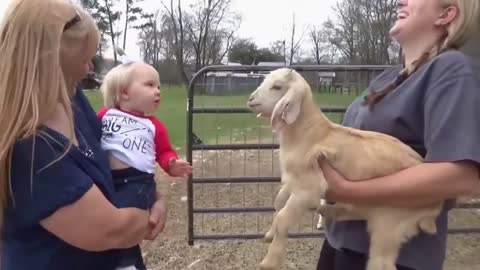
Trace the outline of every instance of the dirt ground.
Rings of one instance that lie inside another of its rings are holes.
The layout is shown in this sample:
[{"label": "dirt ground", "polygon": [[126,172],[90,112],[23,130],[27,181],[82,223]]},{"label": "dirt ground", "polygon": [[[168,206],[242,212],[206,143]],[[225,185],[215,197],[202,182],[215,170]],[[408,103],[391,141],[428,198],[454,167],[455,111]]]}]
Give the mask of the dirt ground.
[{"label": "dirt ground", "polygon": [[[154,242],[144,242],[143,249],[146,263],[150,270],[178,270],[183,269],[206,270],[255,269],[267,250],[267,245],[260,240],[241,240],[203,241],[197,240],[193,246],[187,245],[187,205],[186,201],[187,187],[186,183],[166,177],[163,173],[159,172],[158,182],[160,188],[168,193],[168,219],[165,231]],[[277,151],[267,150],[249,150],[245,151],[199,151],[194,154],[194,177],[272,176],[278,176]],[[194,185],[194,208],[229,207],[271,207],[276,191],[276,184],[222,184]],[[195,214],[195,235],[201,235],[231,233],[238,234],[264,234],[271,221],[271,214],[213,214]],[[480,234],[473,235],[451,235],[448,239],[448,251],[445,270],[480,270]],[[283,269],[314,269],[323,239],[315,238],[313,239],[291,239],[288,244],[287,259]],[[480,210],[453,210],[450,215],[450,228],[480,227]],[[315,216],[307,215],[292,232],[318,232],[315,227],[317,221]]]}]

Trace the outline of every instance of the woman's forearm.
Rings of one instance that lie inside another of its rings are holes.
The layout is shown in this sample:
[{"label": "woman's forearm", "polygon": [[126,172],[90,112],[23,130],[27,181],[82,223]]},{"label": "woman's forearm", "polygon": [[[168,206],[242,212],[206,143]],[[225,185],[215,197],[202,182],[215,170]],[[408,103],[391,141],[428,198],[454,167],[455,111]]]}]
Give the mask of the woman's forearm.
[{"label": "woman's forearm", "polygon": [[118,208],[117,225],[107,237],[110,241],[111,248],[128,248],[136,245],[140,243],[150,231],[148,219],[149,215],[148,211],[135,208],[123,208],[119,209]]},{"label": "woman's forearm", "polygon": [[418,207],[430,205],[451,198],[468,195],[473,191],[478,184],[478,168],[470,162],[457,162],[455,163],[423,163],[417,166],[403,170],[397,173],[388,176],[357,182],[346,182],[344,186],[336,196],[337,201],[349,203],[380,205],[386,205],[396,207]]},{"label": "woman's forearm", "polygon": [[135,208],[117,208],[108,201],[96,185],[93,185],[82,197],[75,202],[59,209],[53,214],[40,222],[43,227],[54,234],[61,239],[70,244],[79,248],[90,251],[100,251],[118,248],[126,248],[131,247],[141,242],[150,231],[149,224],[149,211]]}]

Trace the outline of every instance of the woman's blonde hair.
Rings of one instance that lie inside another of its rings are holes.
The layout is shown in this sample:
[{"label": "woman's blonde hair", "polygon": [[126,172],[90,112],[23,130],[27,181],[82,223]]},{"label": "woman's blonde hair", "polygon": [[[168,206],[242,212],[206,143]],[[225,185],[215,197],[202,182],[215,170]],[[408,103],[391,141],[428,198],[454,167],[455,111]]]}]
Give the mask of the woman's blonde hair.
[{"label": "woman's blonde hair", "polygon": [[102,93],[105,106],[111,108],[116,108],[119,106],[119,102],[120,96],[122,91],[128,88],[130,84],[133,71],[135,66],[140,63],[134,62],[130,62],[132,63],[118,65],[111,69],[105,76],[102,84],[100,88]]},{"label": "woman's blonde hair", "polygon": [[444,35],[430,50],[426,52],[409,66],[405,67],[400,73],[395,81],[382,90],[377,92],[373,91],[365,98],[365,104],[369,105],[370,109],[384,97],[389,93],[395,89],[421,66],[430,59],[447,50],[452,49],[459,49],[464,46],[467,41],[472,37],[475,31],[480,31],[480,0],[438,0],[443,7],[455,6],[458,10],[457,17],[450,24],[446,26]]},{"label": "woman's blonde hair", "polygon": [[80,61],[85,58],[86,52],[95,52],[98,44],[98,32],[95,21],[86,13],[78,7],[65,0],[13,0],[6,12],[0,25],[0,54],[2,58],[0,64],[0,131],[0,188],[0,228],[3,223],[3,213],[7,203],[10,174],[11,157],[14,144],[19,139],[34,137],[37,133],[40,125],[50,117],[59,103],[63,106],[68,115],[70,130],[70,134],[74,134],[71,101],[74,89],[67,89],[75,86],[71,80],[73,76],[68,75],[73,71],[73,65],[81,65]]}]

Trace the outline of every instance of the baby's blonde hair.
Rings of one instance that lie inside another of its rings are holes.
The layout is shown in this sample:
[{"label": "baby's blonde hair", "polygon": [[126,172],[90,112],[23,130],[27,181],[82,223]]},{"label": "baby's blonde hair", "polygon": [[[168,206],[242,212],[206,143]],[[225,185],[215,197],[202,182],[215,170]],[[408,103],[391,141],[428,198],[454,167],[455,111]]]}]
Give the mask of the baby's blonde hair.
[{"label": "baby's blonde hair", "polygon": [[100,86],[100,90],[102,93],[104,106],[110,108],[120,108],[120,96],[123,91],[127,90],[132,82],[135,70],[140,67],[148,67],[154,69],[151,65],[141,61],[136,61],[125,64],[121,64],[115,67],[108,71],[103,80],[102,86]]},{"label": "baby's blonde hair", "polygon": [[78,7],[65,0],[13,0],[6,11],[0,26],[0,54],[2,58],[0,64],[0,131],[0,187],[0,229],[3,223],[3,213],[7,203],[10,174],[11,156],[15,142],[20,139],[33,137],[38,133],[38,129],[42,123],[50,117],[59,103],[63,106],[68,115],[70,134],[74,134],[71,101],[74,89],[67,89],[72,86],[67,84],[73,65],[80,65],[87,51],[97,50],[99,36],[95,21],[86,13]]},{"label": "baby's blonde hair", "polygon": [[126,64],[121,64],[111,69],[105,76],[102,84],[100,88],[103,96],[104,106],[111,108],[118,108],[121,92],[128,88],[132,80],[132,75],[135,68],[142,62],[134,62]]}]

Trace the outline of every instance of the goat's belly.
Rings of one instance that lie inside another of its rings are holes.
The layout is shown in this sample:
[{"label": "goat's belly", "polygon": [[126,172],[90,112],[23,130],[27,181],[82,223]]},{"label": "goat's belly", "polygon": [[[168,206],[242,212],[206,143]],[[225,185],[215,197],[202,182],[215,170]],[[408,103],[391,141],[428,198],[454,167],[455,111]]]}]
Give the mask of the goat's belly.
[{"label": "goat's belly", "polygon": [[352,181],[357,181],[389,175],[408,168],[422,163],[407,156],[404,158],[395,158],[379,155],[377,156],[372,154],[358,155],[350,155],[344,154],[341,159],[334,161],[332,165],[343,175],[348,179]]},{"label": "goat's belly", "polygon": [[383,207],[369,207],[355,206],[359,212],[364,214],[366,218],[371,219],[379,218],[391,220],[391,219],[404,220],[412,219],[415,220],[427,216],[433,216],[441,208],[441,204],[432,207],[424,208],[405,208]]},{"label": "goat's belly", "polygon": [[284,172],[282,175],[282,183],[288,183],[293,193],[297,190],[307,190],[317,193],[325,194],[324,193],[327,187],[327,184],[323,175],[321,171],[314,171],[310,172],[310,170],[306,170],[302,173],[294,173]]},{"label": "goat's belly", "polygon": [[[349,205],[352,213],[368,221],[368,229],[370,233],[374,230],[376,231],[388,228],[402,234],[411,235],[415,234],[422,219],[423,220],[430,219],[434,221],[441,210],[441,204],[430,207],[413,209],[405,208],[379,207],[368,207]],[[393,234],[393,231],[389,232]]]}]

